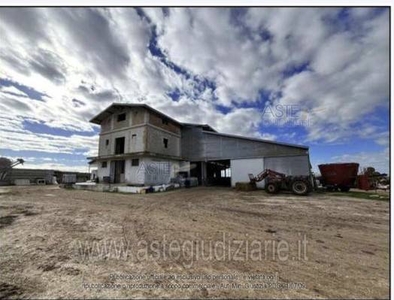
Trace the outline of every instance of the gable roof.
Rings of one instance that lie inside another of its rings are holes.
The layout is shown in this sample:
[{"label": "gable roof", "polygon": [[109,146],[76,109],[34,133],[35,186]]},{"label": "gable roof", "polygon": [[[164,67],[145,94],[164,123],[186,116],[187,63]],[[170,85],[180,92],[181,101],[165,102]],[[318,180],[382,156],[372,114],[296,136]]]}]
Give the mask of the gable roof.
[{"label": "gable roof", "polygon": [[148,110],[160,115],[161,116],[166,118],[179,125],[183,126],[187,126],[200,127],[204,130],[208,131],[217,132],[214,128],[207,124],[187,123],[182,123],[157,110],[146,104],[140,103],[113,103],[104,110],[90,120],[89,122],[94,123],[100,125],[103,120],[115,113],[120,112],[122,108],[129,107],[129,108],[142,107],[148,109]]},{"label": "gable roof", "polygon": [[141,107],[146,109],[170,120],[175,123],[179,125],[183,125],[180,122],[157,110],[146,104],[140,103],[112,103],[112,104],[102,111],[97,115],[90,120],[89,122],[100,125],[103,120],[115,113],[119,112],[123,109],[127,107],[128,108],[134,108]]}]

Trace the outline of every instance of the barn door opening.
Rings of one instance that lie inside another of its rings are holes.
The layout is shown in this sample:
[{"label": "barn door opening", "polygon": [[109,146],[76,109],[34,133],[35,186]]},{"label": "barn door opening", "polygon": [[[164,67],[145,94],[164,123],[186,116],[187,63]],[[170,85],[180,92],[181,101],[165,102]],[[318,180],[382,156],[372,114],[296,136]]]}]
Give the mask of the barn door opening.
[{"label": "barn door opening", "polygon": [[202,166],[201,162],[191,162],[190,165],[190,177],[194,177],[198,178],[199,185],[202,185],[202,169],[201,171]]},{"label": "barn door opening", "polygon": [[115,161],[115,170],[114,183],[122,183],[124,182],[125,164],[125,160],[117,160],[119,161]]},{"label": "barn door opening", "polygon": [[207,185],[224,186],[231,186],[231,171],[230,160],[216,160],[214,161],[208,161],[206,166],[207,178]]}]

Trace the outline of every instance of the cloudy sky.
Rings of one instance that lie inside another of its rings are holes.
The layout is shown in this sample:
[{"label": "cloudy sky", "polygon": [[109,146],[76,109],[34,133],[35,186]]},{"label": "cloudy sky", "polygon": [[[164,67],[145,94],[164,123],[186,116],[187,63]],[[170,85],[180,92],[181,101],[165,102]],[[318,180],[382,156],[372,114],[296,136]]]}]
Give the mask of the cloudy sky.
[{"label": "cloudy sky", "polygon": [[309,146],[313,168],[317,170],[317,164],[342,161],[357,161],[363,166],[372,165],[382,172],[389,171],[389,10],[382,8],[252,8],[248,9],[182,8],[0,8],[0,140],[0,155],[12,158],[23,157],[27,162],[24,167],[36,167],[87,171],[86,157],[97,155],[98,127],[88,120],[113,102],[129,102],[146,103],[183,122],[208,123],[218,131]]}]

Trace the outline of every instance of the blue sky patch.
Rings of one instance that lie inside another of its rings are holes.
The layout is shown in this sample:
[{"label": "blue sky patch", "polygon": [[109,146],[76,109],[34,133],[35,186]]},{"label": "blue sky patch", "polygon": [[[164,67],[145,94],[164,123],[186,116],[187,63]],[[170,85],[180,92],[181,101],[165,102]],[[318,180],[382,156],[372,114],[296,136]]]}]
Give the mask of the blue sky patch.
[{"label": "blue sky patch", "polygon": [[99,133],[99,129],[95,127],[93,132],[74,131],[66,130],[58,128],[51,127],[43,123],[32,122],[24,119],[23,124],[24,129],[28,130],[35,133],[44,134],[49,134],[57,136],[69,137],[75,134],[81,135],[84,136],[94,136],[98,134]]},{"label": "blue sky patch", "polygon": [[44,93],[39,92],[33,88],[26,86],[10,80],[6,79],[1,79],[0,77],[0,86],[4,86],[7,87],[12,86],[23,92],[28,95],[29,98],[34,100],[43,101],[44,101],[42,97],[47,96],[49,96]]}]

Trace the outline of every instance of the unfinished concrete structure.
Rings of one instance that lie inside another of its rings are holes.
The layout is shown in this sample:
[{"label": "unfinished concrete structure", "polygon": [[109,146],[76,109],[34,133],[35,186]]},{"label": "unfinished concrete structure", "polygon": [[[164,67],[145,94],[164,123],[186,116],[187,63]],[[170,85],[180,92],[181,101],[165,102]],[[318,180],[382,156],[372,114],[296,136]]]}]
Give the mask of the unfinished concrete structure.
[{"label": "unfinished concrete structure", "polygon": [[[90,122],[101,125],[98,156],[89,158],[98,164],[98,177],[100,182],[125,183],[133,185],[151,185],[167,183],[180,173],[187,176],[197,177],[200,184],[225,185],[230,185],[234,186],[236,181],[248,181],[248,173],[257,174],[267,167],[289,175],[309,175],[310,167],[308,147],[219,133],[207,124],[197,124],[181,123],[145,104],[136,104],[114,103],[96,116]],[[264,183],[258,185],[263,188]]]}]

